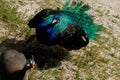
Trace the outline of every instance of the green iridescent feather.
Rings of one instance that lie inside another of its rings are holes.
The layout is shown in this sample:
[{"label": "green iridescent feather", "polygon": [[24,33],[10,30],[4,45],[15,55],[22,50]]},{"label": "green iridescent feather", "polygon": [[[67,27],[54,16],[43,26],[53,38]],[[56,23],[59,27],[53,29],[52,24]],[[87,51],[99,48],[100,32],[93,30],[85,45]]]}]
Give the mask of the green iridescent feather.
[{"label": "green iridescent feather", "polygon": [[[84,12],[89,10],[89,7],[88,6],[84,6],[82,3],[78,2],[77,1],[75,5],[74,3],[74,5],[70,3],[70,0],[66,0],[66,3],[63,7],[61,11],[60,9],[60,22],[55,25],[53,31],[54,29],[55,34],[57,35],[62,32],[67,28],[69,23],[72,24],[78,25],[80,27],[84,30],[88,38],[93,39],[95,40],[97,36],[97,32],[100,31],[101,27],[102,28],[101,26],[94,23],[93,24],[93,20],[92,16]],[[52,20],[54,16],[55,15],[50,15],[43,20],[47,23],[53,22],[52,21]]]},{"label": "green iridescent feather", "polygon": [[101,28],[101,25],[98,25],[94,23],[93,24],[93,20],[92,16],[91,16],[88,14],[84,12],[90,9],[89,8],[88,6],[83,6],[82,3],[78,2],[76,4],[72,5],[70,2],[70,0],[66,0],[66,4],[63,6],[62,12],[63,11],[69,12],[74,15],[69,15],[73,18],[72,22],[73,20],[73,23],[81,27],[86,33],[88,38],[93,39],[95,40],[97,36],[97,32],[101,30],[102,26]]}]

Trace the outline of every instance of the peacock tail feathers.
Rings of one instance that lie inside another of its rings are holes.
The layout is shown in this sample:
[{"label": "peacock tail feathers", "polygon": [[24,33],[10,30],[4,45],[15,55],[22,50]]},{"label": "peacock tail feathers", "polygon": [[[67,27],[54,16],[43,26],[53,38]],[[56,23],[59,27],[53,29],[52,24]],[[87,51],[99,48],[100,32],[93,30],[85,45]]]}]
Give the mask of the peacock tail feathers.
[{"label": "peacock tail feathers", "polygon": [[66,0],[66,4],[63,6],[62,11],[64,12],[73,18],[72,23],[76,24],[77,25],[82,28],[85,32],[88,38],[93,39],[95,40],[97,36],[97,32],[101,30],[102,26],[101,28],[101,25],[96,25],[98,24],[93,23],[93,19],[92,16],[86,13],[85,12],[89,10],[89,6],[85,5],[82,4],[82,2],[78,2],[74,3],[76,2],[70,3],[70,0]]}]

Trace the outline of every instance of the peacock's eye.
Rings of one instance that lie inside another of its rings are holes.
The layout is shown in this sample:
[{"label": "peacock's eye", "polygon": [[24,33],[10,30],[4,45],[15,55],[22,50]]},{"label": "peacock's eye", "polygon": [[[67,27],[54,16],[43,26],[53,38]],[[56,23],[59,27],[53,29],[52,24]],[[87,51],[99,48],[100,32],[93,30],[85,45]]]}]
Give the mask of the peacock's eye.
[{"label": "peacock's eye", "polygon": [[52,24],[57,23],[60,21],[60,16],[58,15],[54,15],[52,22]]},{"label": "peacock's eye", "polygon": [[57,23],[61,20],[57,19],[53,19],[52,22],[52,24]]}]

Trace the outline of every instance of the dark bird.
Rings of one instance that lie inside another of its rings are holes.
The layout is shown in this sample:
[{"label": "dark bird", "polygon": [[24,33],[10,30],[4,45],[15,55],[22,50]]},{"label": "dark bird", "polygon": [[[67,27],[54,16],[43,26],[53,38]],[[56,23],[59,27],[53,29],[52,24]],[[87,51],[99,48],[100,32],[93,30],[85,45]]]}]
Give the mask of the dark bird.
[{"label": "dark bird", "polygon": [[26,60],[26,57],[21,53],[13,49],[11,50],[9,50],[3,53],[0,57],[0,80],[28,80],[29,70],[33,68],[35,63],[34,60],[35,59],[32,59]]},{"label": "dark bird", "polygon": [[30,28],[35,28],[36,30],[36,36],[39,42],[48,45],[57,45],[57,44],[66,48],[67,49],[71,50],[72,49],[80,49],[81,47],[85,47],[89,43],[89,39],[94,39],[95,41],[97,34],[97,32],[100,30],[101,26],[99,25],[94,24],[93,21],[92,16],[89,15],[85,13],[89,8],[88,6],[84,5],[84,6],[80,3],[79,2],[73,5],[71,4],[69,0],[68,0],[61,10],[59,8],[55,10],[51,9],[44,9],[37,14],[30,20],[28,24]]}]

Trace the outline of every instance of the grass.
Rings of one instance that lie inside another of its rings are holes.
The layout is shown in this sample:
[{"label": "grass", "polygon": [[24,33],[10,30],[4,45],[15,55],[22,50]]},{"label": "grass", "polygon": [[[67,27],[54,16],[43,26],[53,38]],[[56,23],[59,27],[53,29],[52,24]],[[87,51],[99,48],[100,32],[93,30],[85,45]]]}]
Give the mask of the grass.
[{"label": "grass", "polygon": [[[1,1],[0,6],[0,12],[1,10],[0,16],[0,20],[1,20],[9,24],[9,26],[13,26],[15,27],[16,26],[17,28],[18,24],[22,23],[21,24],[25,23],[24,22],[23,19],[24,15],[23,17],[24,13],[23,15],[21,13],[17,13],[17,7],[11,7],[8,3],[3,0],[0,0]],[[12,27],[12,28],[13,28],[14,27]]]},{"label": "grass", "polygon": [[[0,0],[0,20],[3,25],[5,24],[7,25],[3,26],[4,27],[0,29],[8,29],[8,31],[6,31],[3,35],[5,36],[0,36],[1,39],[4,40],[8,38],[9,36],[13,36],[14,38],[18,38],[19,37],[24,38],[29,35],[29,34],[31,30],[26,26],[27,22],[27,20],[24,20],[24,13],[18,13],[17,10],[18,7],[11,6],[9,3],[3,0]],[[22,32],[24,33],[21,33]]]},{"label": "grass", "polygon": [[[105,80],[110,78],[115,80],[119,80],[120,78],[120,74],[119,76],[120,70],[120,62],[118,53],[120,52],[120,45],[118,39],[118,37],[114,36],[112,29],[105,28],[104,27],[100,33],[100,35],[96,41],[91,40],[88,46],[79,50],[77,50],[69,51],[70,55],[62,59],[60,59],[61,64],[60,66],[52,67],[52,69],[49,65],[45,64],[42,69],[41,67],[39,70],[38,65],[40,64],[37,64],[35,69],[31,72],[30,79],[31,80],[94,80],[98,79],[101,80]],[[10,4],[3,0],[0,0],[0,22],[2,22],[3,28],[8,28],[8,31],[6,32],[1,36],[0,35],[0,40],[3,41],[13,36],[13,38],[17,39],[21,39],[22,38],[24,40],[34,33],[34,31],[29,29],[27,25],[28,20],[24,19],[24,17],[25,13],[18,13],[17,11],[18,7],[14,7],[10,5]],[[54,51],[54,46],[53,48],[45,49],[40,49],[43,54],[48,54],[46,58],[48,59],[48,63],[52,64],[56,57],[57,55],[57,59],[63,53],[62,49],[57,49],[56,47]],[[56,8],[56,7],[61,7],[62,5],[63,4],[57,1],[59,0],[54,0],[54,2],[55,4],[50,3],[50,0],[44,1],[40,0],[42,1],[38,2],[36,1],[37,5],[41,3],[40,8],[42,8],[42,9],[50,6]],[[107,11],[101,10],[95,10],[98,12],[98,16],[102,16],[107,15],[111,12]],[[112,17],[119,19],[119,15],[115,16]],[[25,5],[25,3],[22,3],[22,1],[19,2],[23,5]],[[55,52],[52,54],[49,53],[53,51]],[[51,58],[54,60],[49,61],[49,57],[51,60]],[[0,25],[0,29],[2,29],[1,27]],[[49,50],[52,49],[53,49],[53,50]],[[78,54],[73,54],[76,53]],[[47,7],[46,5],[47,3]],[[47,70],[46,68],[47,66]]]}]

